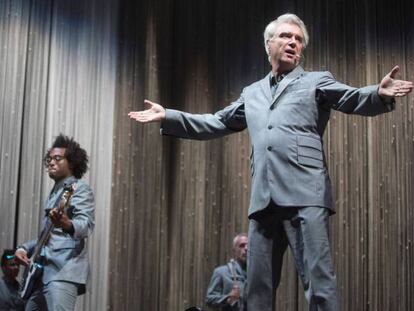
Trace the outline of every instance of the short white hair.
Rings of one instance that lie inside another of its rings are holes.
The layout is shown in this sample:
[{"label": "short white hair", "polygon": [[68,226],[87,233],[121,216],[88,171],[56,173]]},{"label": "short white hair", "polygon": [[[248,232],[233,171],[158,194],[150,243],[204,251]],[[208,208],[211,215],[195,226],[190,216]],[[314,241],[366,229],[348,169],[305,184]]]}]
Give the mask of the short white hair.
[{"label": "short white hair", "polygon": [[269,23],[266,27],[264,33],[264,43],[266,52],[269,56],[268,43],[268,41],[273,38],[274,34],[275,35],[280,24],[285,23],[294,24],[298,26],[301,30],[303,34],[304,38],[303,39],[303,49],[305,49],[309,41],[309,36],[307,30],[307,29],[304,23],[297,15],[291,13],[287,13],[280,16],[275,20]]},{"label": "short white hair", "polygon": [[233,239],[233,249],[236,248],[238,241],[241,237],[247,237],[247,234],[245,233],[240,233],[236,235]]}]

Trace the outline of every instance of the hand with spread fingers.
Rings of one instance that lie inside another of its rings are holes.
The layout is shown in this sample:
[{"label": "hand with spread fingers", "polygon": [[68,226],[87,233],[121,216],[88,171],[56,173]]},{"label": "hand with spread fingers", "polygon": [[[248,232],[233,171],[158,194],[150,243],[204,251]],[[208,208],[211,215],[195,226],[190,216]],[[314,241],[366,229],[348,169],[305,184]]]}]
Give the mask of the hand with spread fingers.
[{"label": "hand with spread fingers", "polygon": [[145,99],[144,101],[145,105],[148,109],[141,111],[132,111],[127,114],[130,118],[142,123],[159,122],[163,121],[165,118],[165,111],[164,107],[158,104]]},{"label": "hand with spread fingers", "polygon": [[409,81],[399,80],[395,79],[396,76],[400,69],[399,66],[395,66],[382,80],[379,87],[378,91],[378,95],[384,100],[388,100],[395,97],[401,97],[405,96],[412,91],[413,87],[413,82]]}]

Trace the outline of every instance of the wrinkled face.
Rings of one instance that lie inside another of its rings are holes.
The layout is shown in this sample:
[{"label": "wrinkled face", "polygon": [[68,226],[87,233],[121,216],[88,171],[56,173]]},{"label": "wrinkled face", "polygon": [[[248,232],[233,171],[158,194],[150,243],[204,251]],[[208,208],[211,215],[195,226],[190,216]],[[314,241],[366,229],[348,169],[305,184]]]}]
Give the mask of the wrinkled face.
[{"label": "wrinkled face", "polygon": [[47,170],[50,178],[57,182],[66,178],[72,175],[71,169],[70,168],[69,163],[65,157],[66,148],[54,148],[50,150],[47,159],[46,157]]},{"label": "wrinkled face", "polygon": [[240,262],[245,263],[246,263],[247,257],[247,251],[248,239],[246,236],[242,236],[240,237],[239,237],[234,248],[233,249],[234,255],[234,259]]},{"label": "wrinkled face", "polygon": [[6,260],[4,267],[3,265],[2,268],[3,274],[7,277],[11,279],[15,279],[17,276],[19,272],[19,267],[13,257],[13,259]]},{"label": "wrinkled face", "polygon": [[299,63],[303,46],[303,40],[304,36],[299,26],[293,24],[287,23],[283,23],[279,25],[275,34],[271,39],[267,41],[269,55],[271,59],[270,60],[273,68],[276,66],[278,72],[283,73],[288,72],[294,69]]}]

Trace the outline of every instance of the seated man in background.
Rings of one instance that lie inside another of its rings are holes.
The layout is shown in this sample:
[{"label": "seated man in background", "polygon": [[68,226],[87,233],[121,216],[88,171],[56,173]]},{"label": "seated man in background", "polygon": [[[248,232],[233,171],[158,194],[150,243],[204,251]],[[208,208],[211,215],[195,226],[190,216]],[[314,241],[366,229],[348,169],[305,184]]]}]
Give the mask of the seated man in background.
[{"label": "seated man in background", "polygon": [[247,234],[243,233],[239,233],[233,240],[233,258],[225,265],[217,267],[214,271],[207,291],[206,300],[207,305],[214,308],[219,308],[223,311],[239,311],[246,310],[246,304],[244,292],[245,284],[247,276],[246,271],[247,245],[248,241]]},{"label": "seated man in background", "polygon": [[0,310],[24,310],[24,302],[20,297],[18,292],[19,288],[19,284],[16,278],[19,272],[19,267],[15,261],[14,250],[9,249],[5,249],[2,255],[1,260],[1,268],[4,276],[0,280]]}]

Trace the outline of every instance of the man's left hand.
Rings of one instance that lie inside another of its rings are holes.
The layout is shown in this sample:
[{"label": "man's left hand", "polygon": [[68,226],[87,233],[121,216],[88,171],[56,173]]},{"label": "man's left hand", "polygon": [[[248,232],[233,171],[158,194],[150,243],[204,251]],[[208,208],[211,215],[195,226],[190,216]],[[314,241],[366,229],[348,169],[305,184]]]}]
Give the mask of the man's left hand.
[{"label": "man's left hand", "polygon": [[412,91],[413,87],[413,82],[409,81],[399,80],[395,79],[396,75],[399,70],[399,66],[395,66],[382,80],[379,87],[378,91],[378,95],[384,100],[389,100],[395,97],[401,97],[405,96]]}]

